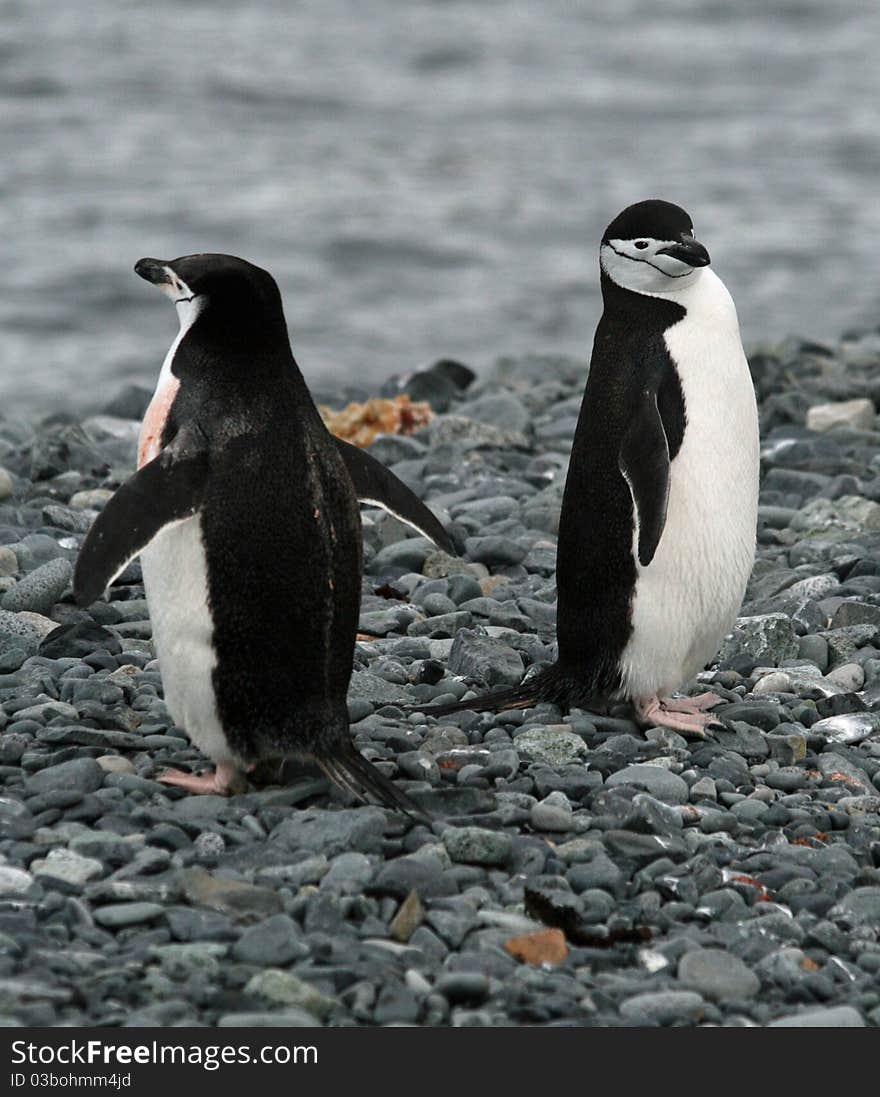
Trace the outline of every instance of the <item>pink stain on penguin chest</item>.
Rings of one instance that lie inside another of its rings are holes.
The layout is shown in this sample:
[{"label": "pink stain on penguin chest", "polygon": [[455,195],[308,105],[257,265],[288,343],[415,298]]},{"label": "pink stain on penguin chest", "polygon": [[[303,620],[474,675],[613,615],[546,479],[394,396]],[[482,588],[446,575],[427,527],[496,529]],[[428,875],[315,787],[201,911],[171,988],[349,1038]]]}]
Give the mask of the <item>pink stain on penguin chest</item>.
[{"label": "pink stain on penguin chest", "polygon": [[146,412],[139,435],[138,450],[138,469],[157,457],[161,449],[161,438],[168,415],[178,391],[180,382],[169,370],[169,374],[165,379],[161,379]]}]

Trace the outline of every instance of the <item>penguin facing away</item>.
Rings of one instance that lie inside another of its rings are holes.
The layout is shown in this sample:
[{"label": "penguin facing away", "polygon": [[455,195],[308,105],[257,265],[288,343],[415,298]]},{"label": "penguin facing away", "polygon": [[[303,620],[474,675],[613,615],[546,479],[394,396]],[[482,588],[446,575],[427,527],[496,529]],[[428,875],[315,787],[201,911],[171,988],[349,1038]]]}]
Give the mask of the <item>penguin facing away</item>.
[{"label": "penguin facing away", "polygon": [[757,408],[734,305],[726,288],[710,268],[709,252],[695,239],[691,220],[683,208],[651,199],[626,208],[607,228],[599,248],[604,311],[598,326],[563,497],[557,552],[557,663],[516,688],[426,711],[438,714],[456,709],[495,710],[551,701],[567,707],[589,707],[602,698],[628,699],[642,722],[701,738],[712,719],[708,710],[721,700],[713,693],[673,698],[672,693],[707,663],[735,621],[751,571],[756,539],[759,457]]},{"label": "penguin facing away", "polygon": [[199,776],[169,770],[158,779],[194,792],[230,792],[243,785],[243,773],[263,759],[301,758],[315,761],[339,787],[416,814],[416,806],[357,751],[350,735],[346,702],[359,613],[361,570],[359,496],[387,507],[448,551],[455,551],[440,523],[416,496],[374,458],[328,434],[291,352],[280,294],[271,274],[237,257],[204,253],[165,262],[142,258],[134,270],[173,299],[181,322],[141,429],[138,470],[111,498],[86,537],[75,567],[74,594],[81,605],[91,604],[133,557],[140,554],[168,711],[196,745],[216,763],[216,772]]}]

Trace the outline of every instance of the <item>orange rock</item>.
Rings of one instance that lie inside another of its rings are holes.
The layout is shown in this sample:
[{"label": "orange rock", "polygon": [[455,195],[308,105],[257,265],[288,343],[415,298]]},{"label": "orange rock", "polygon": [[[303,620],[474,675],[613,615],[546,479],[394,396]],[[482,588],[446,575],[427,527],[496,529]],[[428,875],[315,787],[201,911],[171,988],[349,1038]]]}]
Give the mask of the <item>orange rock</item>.
[{"label": "orange rock", "polygon": [[344,409],[337,411],[325,406],[320,406],[319,411],[328,429],[334,434],[360,447],[368,447],[378,434],[411,434],[429,423],[434,415],[428,403],[412,403],[405,393],[392,399],[374,398],[362,403],[351,403]]},{"label": "orange rock", "polygon": [[567,943],[562,930],[549,928],[525,935],[509,939],[504,944],[505,950],[520,962],[529,964],[560,963],[564,961],[567,955]]}]

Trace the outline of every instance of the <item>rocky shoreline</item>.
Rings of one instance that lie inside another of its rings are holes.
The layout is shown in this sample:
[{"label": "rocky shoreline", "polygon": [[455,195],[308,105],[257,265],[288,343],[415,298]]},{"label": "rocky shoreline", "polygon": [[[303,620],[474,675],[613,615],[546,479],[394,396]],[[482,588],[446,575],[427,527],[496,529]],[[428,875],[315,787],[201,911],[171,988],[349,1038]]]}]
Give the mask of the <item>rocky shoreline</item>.
[{"label": "rocky shoreline", "polygon": [[793,340],[750,356],[762,423],[762,481],[757,560],[742,616],[715,663],[690,687],[723,693],[725,726],[702,741],[636,725],[625,708],[563,715],[551,705],[509,713],[429,718],[399,708],[508,684],[554,658],[555,536],[568,453],[584,385],[585,363],[549,355],[503,360],[476,382],[448,363],[387,388],[431,403],[440,414],[418,434],[379,436],[370,450],[424,497],[453,533],[461,558],[446,556],[381,511],[364,514],[365,579],[350,711],[357,745],[434,816],[433,827],[381,809],[348,804],[316,773],[290,770],[286,784],[231,797],[189,797],[154,780],[165,765],[198,766],[199,757],[166,714],[138,563],[119,576],[108,601],[80,611],[70,599],[71,566],[84,533],[113,488],[129,474],[144,392],[129,389],[84,422],[57,417],[35,424],[0,418],[0,1021],[9,1025],[824,1025],[880,1026],[880,436],[874,409],[880,394],[880,333],[867,331],[827,348]]}]

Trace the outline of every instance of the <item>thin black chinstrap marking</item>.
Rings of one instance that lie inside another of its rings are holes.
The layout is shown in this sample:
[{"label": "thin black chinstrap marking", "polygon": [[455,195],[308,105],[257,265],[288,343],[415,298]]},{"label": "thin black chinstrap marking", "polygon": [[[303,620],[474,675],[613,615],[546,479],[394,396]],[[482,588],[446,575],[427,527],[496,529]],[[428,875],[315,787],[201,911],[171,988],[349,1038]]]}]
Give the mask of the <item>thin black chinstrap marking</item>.
[{"label": "thin black chinstrap marking", "polygon": [[685,271],[680,274],[671,274],[647,260],[632,256],[620,251],[613,246],[610,241],[606,241],[607,246],[610,247],[613,252],[619,256],[635,262],[645,263],[666,277],[677,278],[683,277],[692,273],[692,270]]}]

